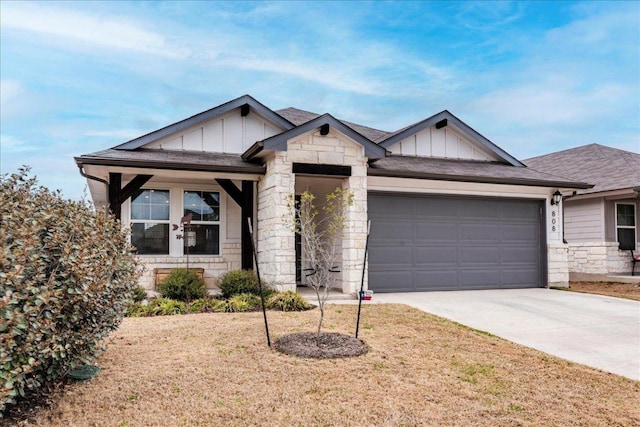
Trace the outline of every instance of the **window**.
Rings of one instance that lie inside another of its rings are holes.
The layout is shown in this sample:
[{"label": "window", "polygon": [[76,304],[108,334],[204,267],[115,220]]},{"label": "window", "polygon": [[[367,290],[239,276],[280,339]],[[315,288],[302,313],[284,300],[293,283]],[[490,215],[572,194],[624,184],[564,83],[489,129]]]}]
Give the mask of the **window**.
[{"label": "window", "polygon": [[169,224],[170,202],[170,193],[168,190],[142,189],[135,192],[131,198],[131,242],[137,249],[139,254],[169,254]]},{"label": "window", "polygon": [[616,230],[617,240],[619,243],[619,248],[622,250],[636,250],[636,225],[635,204],[624,204],[620,203],[616,205]]},{"label": "window", "polygon": [[220,252],[219,238],[220,234],[220,193],[208,191],[184,191],[184,216],[192,214],[191,228],[184,233],[183,246],[184,253],[195,254],[218,255]]}]

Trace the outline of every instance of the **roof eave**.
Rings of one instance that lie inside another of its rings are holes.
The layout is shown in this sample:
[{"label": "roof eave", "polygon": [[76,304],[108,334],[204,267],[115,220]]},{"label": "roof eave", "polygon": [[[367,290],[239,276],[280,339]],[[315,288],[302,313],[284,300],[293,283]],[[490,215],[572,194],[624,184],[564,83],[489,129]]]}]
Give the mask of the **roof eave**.
[{"label": "roof eave", "polygon": [[75,157],[76,165],[81,166],[87,165],[121,167],[131,167],[147,169],[179,170],[186,171],[219,172],[245,174],[264,174],[266,170],[264,166],[249,164],[245,166],[209,165],[164,161],[134,160],[123,160],[109,159],[94,157]]},{"label": "roof eave", "polygon": [[426,179],[442,181],[467,182],[481,183],[521,185],[527,186],[546,187],[573,189],[586,189],[594,186],[586,183],[578,182],[551,181],[522,178],[483,177],[468,175],[455,175],[396,170],[388,170],[373,168],[368,168],[368,176],[376,176],[402,178]]}]

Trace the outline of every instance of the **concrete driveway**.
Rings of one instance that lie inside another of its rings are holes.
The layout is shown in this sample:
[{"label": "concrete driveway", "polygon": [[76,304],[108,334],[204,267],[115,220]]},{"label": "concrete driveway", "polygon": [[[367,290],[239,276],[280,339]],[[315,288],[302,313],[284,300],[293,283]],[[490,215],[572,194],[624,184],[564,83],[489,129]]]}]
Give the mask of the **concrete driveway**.
[{"label": "concrete driveway", "polygon": [[569,360],[640,381],[640,302],[609,297],[560,291],[540,288],[533,289],[465,291],[375,294],[373,300],[377,302],[406,304],[419,309],[498,336],[517,343]]}]

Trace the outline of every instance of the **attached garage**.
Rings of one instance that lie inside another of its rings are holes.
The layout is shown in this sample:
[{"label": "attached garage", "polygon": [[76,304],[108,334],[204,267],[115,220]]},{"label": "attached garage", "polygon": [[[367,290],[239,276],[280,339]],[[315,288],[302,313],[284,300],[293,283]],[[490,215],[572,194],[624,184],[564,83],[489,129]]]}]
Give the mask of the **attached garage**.
[{"label": "attached garage", "polygon": [[410,194],[391,194],[370,192],[368,196],[368,209],[371,228],[369,247],[369,289],[378,292],[395,292],[527,288],[545,286],[546,258],[543,216],[544,205],[541,200],[496,198],[450,197]]}]

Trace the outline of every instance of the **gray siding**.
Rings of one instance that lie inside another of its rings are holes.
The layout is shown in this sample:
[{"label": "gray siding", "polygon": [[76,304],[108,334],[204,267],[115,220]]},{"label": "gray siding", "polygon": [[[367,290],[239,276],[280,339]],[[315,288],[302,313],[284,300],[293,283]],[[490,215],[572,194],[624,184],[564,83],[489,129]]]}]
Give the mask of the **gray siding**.
[{"label": "gray siding", "polygon": [[591,242],[604,242],[603,203],[602,199],[590,199],[573,201],[570,199],[564,201],[564,237],[566,241],[570,243]]}]

